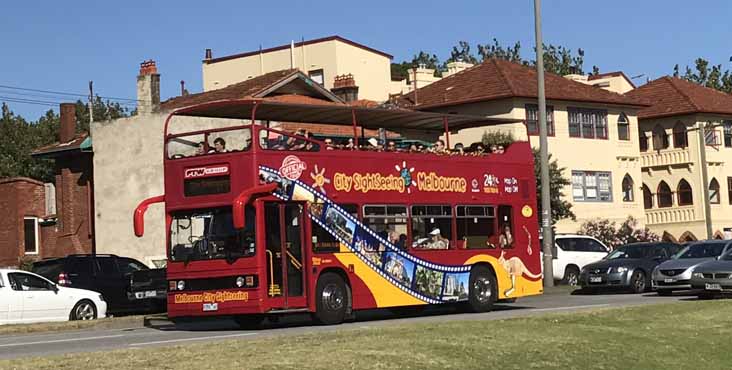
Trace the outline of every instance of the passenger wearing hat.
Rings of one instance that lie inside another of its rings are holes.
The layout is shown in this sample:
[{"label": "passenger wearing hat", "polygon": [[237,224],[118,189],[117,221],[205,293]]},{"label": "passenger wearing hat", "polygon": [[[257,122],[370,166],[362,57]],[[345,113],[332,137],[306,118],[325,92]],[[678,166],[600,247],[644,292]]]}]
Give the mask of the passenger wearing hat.
[{"label": "passenger wearing hat", "polygon": [[430,233],[430,237],[431,239],[428,245],[428,248],[433,249],[448,249],[449,245],[449,241],[441,236],[441,232],[439,228],[434,228]]}]

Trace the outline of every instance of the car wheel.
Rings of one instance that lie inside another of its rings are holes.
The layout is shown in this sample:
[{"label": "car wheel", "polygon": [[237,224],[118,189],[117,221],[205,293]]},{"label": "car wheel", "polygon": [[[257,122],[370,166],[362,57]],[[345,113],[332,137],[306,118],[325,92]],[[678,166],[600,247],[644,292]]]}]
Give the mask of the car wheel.
[{"label": "car wheel", "polygon": [[579,282],[579,270],[574,266],[568,266],[565,270],[564,276],[561,282],[562,284],[572,286],[577,286]]},{"label": "car wheel", "polygon": [[635,270],[631,276],[630,285],[631,283],[631,291],[636,294],[645,292],[646,288],[646,277],[644,272],[639,270]]},{"label": "car wheel", "polygon": [[71,312],[70,316],[70,320],[90,320],[97,319],[97,310],[95,304],[88,300],[82,300],[75,305]]},{"label": "car wheel", "polygon": [[325,272],[318,280],[316,287],[316,311],[314,317],[318,322],[327,325],[340,324],[344,319],[346,314],[348,302],[348,296],[346,286],[343,280],[337,273]]},{"label": "car wheel", "polygon": [[256,314],[248,314],[246,315],[240,315],[233,317],[234,321],[236,322],[240,329],[256,329],[264,321],[265,317],[264,315]]},{"label": "car wheel", "polygon": [[496,279],[491,270],[483,266],[477,266],[472,269],[469,280],[469,298],[468,303],[469,307],[472,312],[486,312],[490,311],[497,298],[497,286]]},{"label": "car wheel", "polygon": [[672,290],[668,289],[657,289],[657,294],[660,296],[671,296],[672,294]]}]

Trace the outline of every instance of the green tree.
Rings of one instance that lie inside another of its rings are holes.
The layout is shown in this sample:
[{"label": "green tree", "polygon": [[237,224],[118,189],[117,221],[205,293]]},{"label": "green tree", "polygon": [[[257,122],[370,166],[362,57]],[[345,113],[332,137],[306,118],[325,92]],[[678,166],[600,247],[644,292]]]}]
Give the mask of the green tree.
[{"label": "green tree", "polygon": [[439,59],[435,54],[430,54],[424,51],[420,51],[418,54],[414,55],[410,62],[404,61],[400,63],[391,63],[391,74],[392,80],[401,80],[406,79],[409,83],[409,69],[423,65],[427,68],[435,69],[438,76],[441,76],[441,67]]},{"label": "green tree", "polygon": [[578,234],[591,236],[603,242],[604,244],[613,249],[625,244],[641,242],[650,242],[659,241],[660,237],[656,234],[650,231],[647,227],[643,228],[638,228],[638,222],[633,216],[629,216],[624,222],[618,226],[614,221],[612,222],[606,219],[597,219],[584,222],[580,227]]},{"label": "green tree", "polygon": [[479,62],[477,58],[473,55],[470,49],[470,44],[466,41],[459,41],[457,45],[453,47],[449,57],[445,63],[460,61],[473,64],[478,64]]},{"label": "green tree", "polygon": [[521,46],[520,42],[516,42],[513,46],[503,46],[499,44],[498,40],[494,38],[492,43],[480,44],[477,45],[478,53],[481,57],[483,61],[492,58],[502,59],[517,63],[528,64],[528,61],[521,58]]},{"label": "green tree", "polygon": [[[572,210],[572,204],[565,199],[564,189],[572,183],[563,175],[565,168],[560,167],[556,159],[552,160],[552,154],[548,155],[550,185],[549,188],[550,196],[551,216],[552,226],[558,221],[564,219],[576,220],[576,217]],[[537,198],[537,207],[539,211],[537,215],[540,226],[541,225],[542,205],[542,200],[541,196],[542,192],[541,174],[540,157],[540,153],[538,149],[533,149],[534,161],[534,173],[536,178]]]},{"label": "green tree", "polygon": [[694,70],[687,65],[683,75],[680,74],[678,64],[674,65],[673,74],[674,77],[679,77],[685,80],[707,87],[728,93],[732,93],[732,72],[728,70],[723,70],[721,64],[711,65],[706,59],[698,58],[694,61]]}]

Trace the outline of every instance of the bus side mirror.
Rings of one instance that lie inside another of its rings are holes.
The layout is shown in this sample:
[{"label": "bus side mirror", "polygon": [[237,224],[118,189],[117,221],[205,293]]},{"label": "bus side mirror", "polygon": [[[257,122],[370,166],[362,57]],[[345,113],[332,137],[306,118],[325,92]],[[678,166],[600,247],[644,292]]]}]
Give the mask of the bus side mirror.
[{"label": "bus side mirror", "polygon": [[142,237],[144,234],[144,215],[150,205],[156,203],[164,202],[165,198],[163,194],[159,196],[153,197],[143,200],[136,208],[133,215],[133,222],[134,232],[137,237]]},{"label": "bus side mirror", "polygon": [[235,198],[232,205],[233,225],[235,229],[244,229],[246,224],[245,213],[245,206],[249,201],[250,197],[254,194],[263,194],[270,193],[277,188],[277,183],[269,183],[267,184],[261,185],[250,188],[243,191]]}]

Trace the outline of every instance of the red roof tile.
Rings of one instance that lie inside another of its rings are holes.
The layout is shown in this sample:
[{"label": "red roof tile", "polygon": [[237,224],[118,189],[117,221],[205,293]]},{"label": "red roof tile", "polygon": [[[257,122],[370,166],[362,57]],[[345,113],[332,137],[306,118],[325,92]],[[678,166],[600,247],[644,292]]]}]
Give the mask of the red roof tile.
[{"label": "red roof tile", "polygon": [[[449,76],[417,90],[418,105],[414,106],[414,92],[404,95],[400,101],[401,105],[411,106],[417,109],[423,109],[515,97],[536,98],[538,94],[536,72],[534,68],[503,60],[495,59],[490,59],[482,63],[453,75]],[[632,98],[578,82],[572,81],[556,74],[545,73],[545,91],[547,100],[558,100],[587,102],[633,106],[645,106]]]},{"label": "red roof tile", "polygon": [[639,110],[638,118],[654,118],[697,113],[732,114],[732,95],[699,85],[695,83],[672,77],[666,76],[650,82],[625,94],[630,97],[649,103],[652,106]]},{"label": "red roof tile", "polygon": [[43,146],[36,149],[32,151],[31,156],[42,156],[62,152],[80,149],[82,144],[87,138],[89,136],[88,132],[83,132],[76,135],[71,141],[64,143],[55,143]]}]

